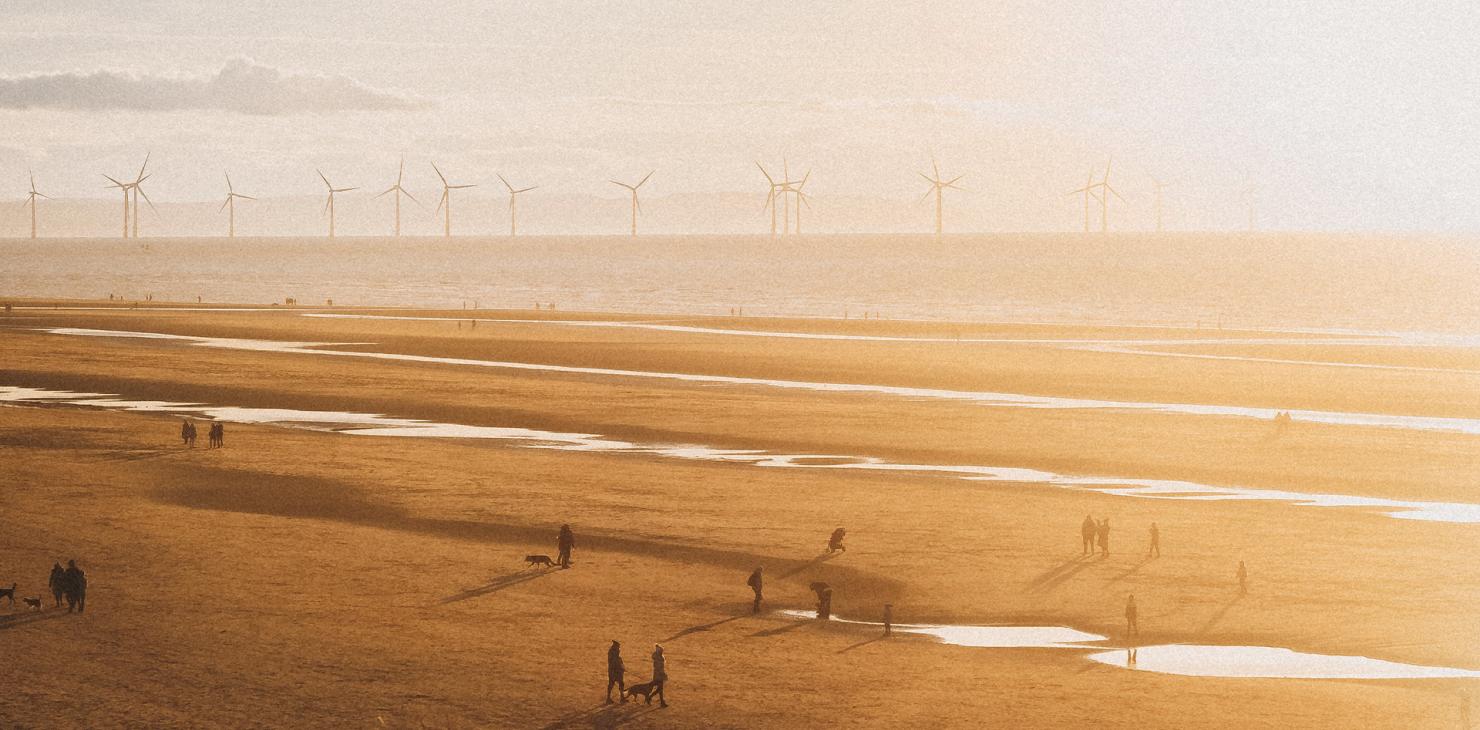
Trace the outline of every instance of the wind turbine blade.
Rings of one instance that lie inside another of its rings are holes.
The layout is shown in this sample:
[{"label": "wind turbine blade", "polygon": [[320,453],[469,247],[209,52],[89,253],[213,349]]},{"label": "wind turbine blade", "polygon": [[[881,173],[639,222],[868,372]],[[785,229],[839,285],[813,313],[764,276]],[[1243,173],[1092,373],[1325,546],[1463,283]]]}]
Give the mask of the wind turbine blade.
[{"label": "wind turbine blade", "polygon": [[1105,188],[1118,199],[1119,199],[1123,202],[1127,202],[1120,194],[1111,187],[1105,184]]},{"label": "wind turbine blade", "polygon": [[540,186],[531,186],[523,189],[512,191],[515,193],[522,193],[526,192],[531,191],[538,188]]},{"label": "wind turbine blade", "polygon": [[420,206],[420,202],[411,194],[403,189],[397,188],[402,194],[404,194],[410,199],[415,202]]},{"label": "wind turbine blade", "polygon": [[476,184],[465,184],[461,185],[453,185],[447,187],[450,189],[464,189],[469,188],[476,187]]},{"label": "wind turbine blade", "polygon": [[151,152],[146,152],[146,158],[144,162],[141,166],[140,170],[137,177],[138,181],[142,179],[149,160],[152,154],[152,150]]},{"label": "wind turbine blade", "polygon": [[235,197],[248,200],[257,200],[257,198],[250,196],[238,194],[235,194]]},{"label": "wind turbine blade", "polygon": [[394,187],[392,187],[373,197],[377,199],[383,196],[395,191],[397,189]]},{"label": "wind turbine blade", "polygon": [[103,176],[107,179],[113,184],[108,187],[117,187],[122,188],[126,186],[122,183],[115,179],[105,174]]},{"label": "wind turbine blade", "polygon": [[1113,159],[1107,159],[1107,165],[1102,181],[1104,183],[1108,183],[1108,178],[1110,173],[1111,167],[1111,162],[1113,162]]},{"label": "wind turbine blade", "polygon": [[933,179],[923,173],[917,173],[917,174],[928,182],[933,186],[939,183],[938,179]]},{"label": "wind turbine blade", "polygon": [[404,158],[401,158],[399,165],[397,181],[396,185],[399,187],[402,181],[404,173]]},{"label": "wind turbine blade", "polygon": [[157,210],[149,197],[145,191],[140,187],[136,185],[135,188],[140,195],[142,195],[148,204],[151,210],[157,214]]},{"label": "wind turbine blade", "polygon": [[233,188],[228,173],[223,173],[225,177],[226,181],[228,185],[228,191],[229,193],[233,192]]},{"label": "wind turbine blade", "polygon": [[448,193],[445,188],[444,191],[434,212],[440,212],[444,204],[448,198]]},{"label": "wind turbine blade", "polygon": [[613,180],[610,180],[611,183],[630,190],[634,190],[633,186]]},{"label": "wind turbine blade", "polygon": [[809,179],[810,175],[810,169],[804,175],[802,179],[797,185],[796,190],[799,192]]},{"label": "wind turbine blade", "polygon": [[954,186],[956,182],[964,178],[964,174],[959,176],[943,184],[948,187]]},{"label": "wind turbine blade", "polygon": [[332,202],[333,196],[333,192],[331,191],[326,199],[325,205],[323,209],[323,213],[326,214],[329,212],[330,206]]},{"label": "wind turbine blade", "polygon": [[940,179],[940,175],[937,161],[932,153],[932,164],[935,177],[936,181]]},{"label": "wind turbine blade", "polygon": [[639,188],[655,173],[655,169],[643,177],[641,181],[634,187]]},{"label": "wind turbine blade", "polygon": [[775,183],[774,180],[758,161],[755,163],[757,167],[762,173],[767,180],[774,188]]},{"label": "wind turbine blade", "polygon": [[356,190],[359,188],[357,187],[348,187],[346,188],[336,189],[332,192],[346,192]]},{"label": "wind turbine blade", "polygon": [[32,195],[36,195],[47,199],[52,199],[51,196],[37,192],[33,191]]},{"label": "wind turbine blade", "polygon": [[328,188],[332,189],[332,184],[328,181],[326,177],[320,170],[316,169],[316,172],[321,178]]},{"label": "wind turbine blade", "polygon": [[936,192],[935,188],[933,187],[929,190],[927,190],[917,202],[917,204],[922,203],[928,200],[931,195]]},{"label": "wind turbine blade", "polygon": [[445,186],[447,182],[445,177],[433,161],[432,165],[434,170]]},{"label": "wind turbine blade", "polygon": [[511,194],[516,192],[512,186],[508,182],[501,174],[496,174],[496,176],[505,186]]},{"label": "wind turbine blade", "polygon": [[227,206],[231,202],[231,197],[229,194],[226,199],[223,203],[218,210],[218,212],[224,211]]}]

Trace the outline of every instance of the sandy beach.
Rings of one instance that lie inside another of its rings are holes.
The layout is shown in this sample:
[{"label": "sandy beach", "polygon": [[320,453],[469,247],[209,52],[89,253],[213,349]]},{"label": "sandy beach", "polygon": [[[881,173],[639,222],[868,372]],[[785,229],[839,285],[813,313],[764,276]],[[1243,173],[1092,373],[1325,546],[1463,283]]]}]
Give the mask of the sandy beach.
[{"label": "sandy beach", "polygon": [[[14,655],[47,658],[12,668],[0,711],[15,726],[761,727],[838,726],[1057,727],[1088,720],[1105,727],[1456,727],[1473,679],[1351,680],[1182,676],[1089,662],[1088,654],[1131,645],[1253,645],[1467,670],[1480,669],[1470,523],[1397,519],[1379,510],[1253,500],[1149,498],[1079,487],[914,470],[800,468],[475,438],[421,438],[361,432],[346,424],[228,423],[225,449],[182,448],[178,412],[28,401],[0,408],[5,480],[0,562],[22,596],[42,595],[50,562],[75,557],[90,576],[87,613],[0,607],[0,634]],[[992,405],[970,400],[472,364],[462,361],[1078,399],[1456,419],[1480,419],[1480,355],[1470,348],[1282,332],[735,318],[685,318],[515,311],[333,310],[358,317],[309,317],[306,312],[58,307],[24,301],[0,321],[1,386],[105,394],[132,401],[373,414],[461,426],[535,429],[637,444],[815,457],[812,467],[864,458],[919,467],[983,466],[1281,491],[1459,503],[1472,502],[1476,435],[1440,430],[1296,421],[1282,431],[1266,418],[1128,409]],[[836,617],[877,622],[888,602],[898,623],[1067,627],[1105,637],[1082,648],[979,649],[901,633],[882,641],[876,626],[795,619],[778,611],[812,609],[815,580],[832,585]],[[646,678],[653,643],[667,648],[669,708],[602,705],[603,650],[619,638],[633,682]],[[193,340],[66,334],[71,329],[330,345],[275,352]],[[578,538],[572,570],[525,569],[525,554],[555,552],[556,527],[570,522]],[[1111,555],[1082,559],[1078,526],[1086,513],[1113,523]],[[745,577],[764,565],[766,611],[752,617]],[[1136,594],[1141,634],[1125,636],[1123,606]],[[847,526],[847,552],[823,556],[828,532]],[[1163,556],[1146,559],[1148,527],[1159,524]],[[1241,597],[1233,574],[1240,559],[1249,566],[1250,591]],[[403,360],[316,353],[312,350],[414,356]]]}]

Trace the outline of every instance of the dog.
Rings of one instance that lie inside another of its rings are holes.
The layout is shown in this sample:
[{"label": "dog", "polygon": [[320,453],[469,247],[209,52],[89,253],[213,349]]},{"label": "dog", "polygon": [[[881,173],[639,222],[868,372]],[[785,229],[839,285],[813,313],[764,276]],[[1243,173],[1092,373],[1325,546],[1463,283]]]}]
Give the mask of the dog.
[{"label": "dog", "polygon": [[42,601],[40,597],[23,597],[23,603],[33,611],[42,611]]},{"label": "dog", "polygon": [[17,584],[13,583],[9,589],[0,589],[0,597],[8,598],[10,606],[13,607],[14,603],[14,597]]},{"label": "dog", "polygon": [[538,554],[525,555],[525,561],[529,567],[543,566],[552,568],[555,567],[555,563],[548,555]]},{"label": "dog", "polygon": [[652,682],[628,685],[623,692],[624,700],[628,697],[635,701],[641,695],[645,700],[646,704],[651,704],[652,697],[657,691],[656,684]]}]

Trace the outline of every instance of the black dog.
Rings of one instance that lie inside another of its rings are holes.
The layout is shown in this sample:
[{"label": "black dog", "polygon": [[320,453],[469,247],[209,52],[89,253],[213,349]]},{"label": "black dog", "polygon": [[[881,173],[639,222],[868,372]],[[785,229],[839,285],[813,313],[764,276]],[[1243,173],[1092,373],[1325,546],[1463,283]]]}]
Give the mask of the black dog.
[{"label": "black dog", "polygon": [[23,597],[23,603],[33,611],[42,611],[42,601],[40,597]]},{"label": "black dog", "polygon": [[623,693],[624,697],[629,697],[635,701],[638,696],[643,696],[647,704],[651,704],[652,697],[657,691],[655,682],[648,682],[646,683],[636,684],[627,686]]},{"label": "black dog", "polygon": [[554,561],[547,555],[539,554],[525,555],[525,560],[529,567],[541,566],[553,568],[555,565]]},{"label": "black dog", "polygon": [[0,589],[0,597],[8,598],[10,606],[13,607],[14,603],[14,597],[17,584],[13,583],[9,589]]}]

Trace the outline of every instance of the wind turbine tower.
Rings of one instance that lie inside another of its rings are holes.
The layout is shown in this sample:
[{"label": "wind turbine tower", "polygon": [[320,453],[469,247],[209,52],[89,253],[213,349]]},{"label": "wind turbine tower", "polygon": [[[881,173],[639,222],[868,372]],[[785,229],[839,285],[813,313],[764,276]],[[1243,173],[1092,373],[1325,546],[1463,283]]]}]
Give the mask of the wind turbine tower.
[{"label": "wind turbine tower", "polygon": [[1099,195],[1095,181],[1092,167],[1087,176],[1087,181],[1085,186],[1081,188],[1070,192],[1068,195],[1074,195],[1083,194],[1084,205],[1083,232],[1087,235],[1090,231],[1090,200],[1092,196],[1099,201]]},{"label": "wind turbine tower", "polygon": [[256,198],[240,194],[235,193],[228,174],[223,173],[227,182],[228,192],[221,209],[229,209],[229,238],[234,238],[234,203],[235,199],[256,200]]},{"label": "wind turbine tower", "polygon": [[120,189],[123,195],[123,221],[122,238],[129,238],[129,224],[130,220],[129,197],[130,191],[133,187],[133,183],[125,183],[106,175],[102,175],[112,183],[107,187]]},{"label": "wind turbine tower", "polygon": [[497,176],[506,187],[509,193],[510,198],[509,202],[510,224],[510,236],[513,237],[517,236],[517,196],[522,193],[528,192],[538,188],[538,186],[532,186],[520,189],[516,189],[501,175]]},{"label": "wind turbine tower", "polygon": [[37,238],[37,223],[36,202],[38,197],[50,199],[50,197],[40,193],[36,189],[34,178],[34,174],[29,171],[30,179],[30,190],[27,197],[27,201],[31,209],[31,227],[30,238],[33,239]]},{"label": "wind turbine tower", "polygon": [[931,187],[920,200],[925,200],[933,193],[936,199],[936,215],[935,236],[938,241],[941,237],[943,232],[943,190],[948,189],[965,190],[954,184],[964,177],[964,174],[948,181],[941,178],[937,162],[932,155],[933,177],[919,172],[920,176],[929,182]]},{"label": "wind turbine tower", "polygon": [[335,237],[335,197],[338,193],[351,191],[357,189],[356,187],[339,188],[335,188],[321,171],[315,169],[326,186],[327,190],[327,197],[325,209],[329,217],[329,230],[328,235],[331,239]]},{"label": "wind turbine tower", "polygon": [[133,195],[133,218],[132,223],[133,229],[132,234],[134,238],[139,237],[138,224],[139,220],[138,199],[141,194],[152,210],[157,213],[157,210],[147,195],[142,189],[142,183],[151,176],[145,172],[147,165],[152,153],[146,153],[146,158],[136,178],[130,185]]},{"label": "wind turbine tower", "polygon": [[451,232],[451,228],[450,224],[451,218],[451,202],[450,191],[454,189],[462,189],[475,187],[475,184],[450,185],[445,177],[433,162],[432,165],[443,185],[444,190],[438,205],[438,210],[445,208],[444,231],[444,236],[450,238]]},{"label": "wind turbine tower", "polygon": [[402,159],[398,171],[398,175],[395,184],[375,197],[378,198],[393,192],[395,193],[395,236],[399,237],[401,234],[401,196],[404,195],[415,202],[419,202],[413,196],[402,187],[402,183],[404,172],[404,159]]},{"label": "wind turbine tower", "polygon": [[632,217],[631,230],[631,237],[637,237],[637,221],[640,210],[640,205],[638,195],[638,189],[643,186],[655,171],[651,171],[634,185],[631,185],[614,180],[610,180],[610,182],[621,187],[628,189],[631,194],[631,213]]}]

